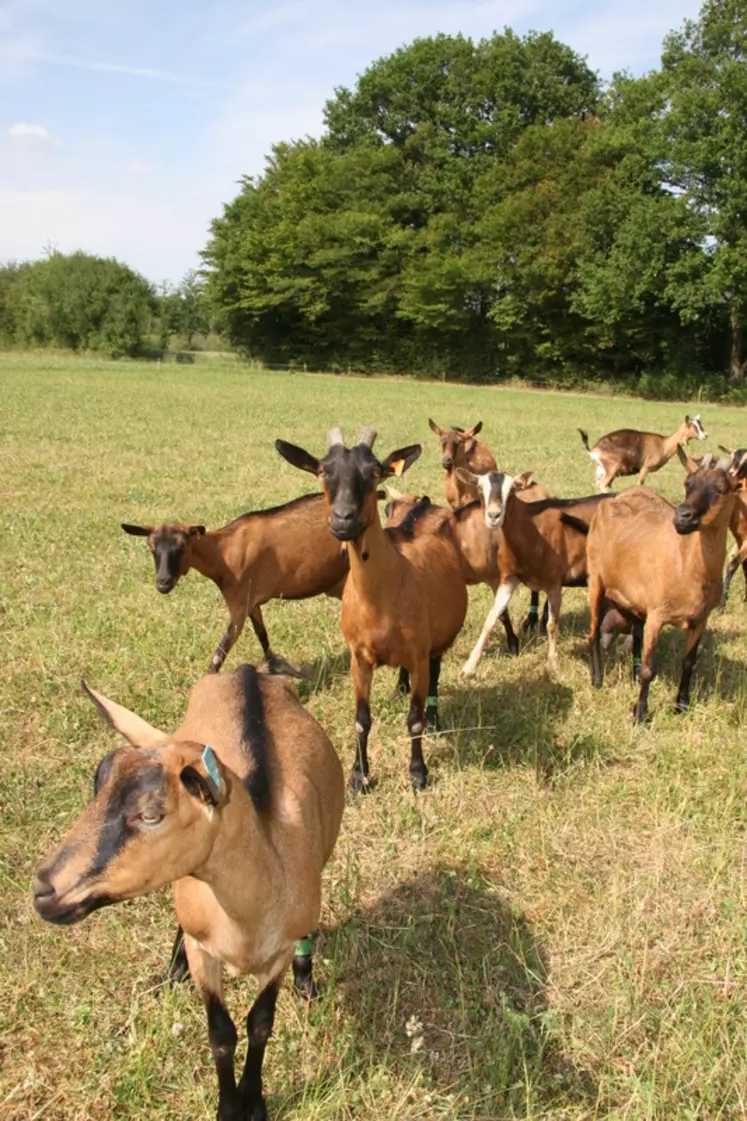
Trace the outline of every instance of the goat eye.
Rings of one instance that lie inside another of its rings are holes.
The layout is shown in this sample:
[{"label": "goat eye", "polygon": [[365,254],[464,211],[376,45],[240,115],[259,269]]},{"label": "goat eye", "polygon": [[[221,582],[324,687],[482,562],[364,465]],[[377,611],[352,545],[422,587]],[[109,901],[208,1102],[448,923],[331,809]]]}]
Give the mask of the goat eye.
[{"label": "goat eye", "polygon": [[165,815],[162,813],[145,811],[145,812],[138,814],[137,819],[141,824],[148,826],[153,826],[161,822]]}]

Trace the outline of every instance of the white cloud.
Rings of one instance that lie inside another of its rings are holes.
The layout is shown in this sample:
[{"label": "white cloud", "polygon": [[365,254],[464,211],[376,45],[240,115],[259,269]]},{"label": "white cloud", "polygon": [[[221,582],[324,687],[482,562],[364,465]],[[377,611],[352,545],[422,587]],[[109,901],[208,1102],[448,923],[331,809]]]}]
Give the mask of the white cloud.
[{"label": "white cloud", "polygon": [[52,137],[48,130],[41,125],[29,123],[21,121],[14,124],[9,128],[9,135],[16,138],[26,138],[48,142],[52,142]]}]

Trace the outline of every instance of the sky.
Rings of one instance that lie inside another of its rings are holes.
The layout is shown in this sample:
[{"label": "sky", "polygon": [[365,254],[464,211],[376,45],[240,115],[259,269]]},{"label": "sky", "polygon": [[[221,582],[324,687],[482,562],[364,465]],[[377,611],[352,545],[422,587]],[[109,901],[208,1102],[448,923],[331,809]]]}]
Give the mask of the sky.
[{"label": "sky", "polygon": [[476,40],[509,26],[518,33],[549,30],[579,53],[605,80],[622,68],[639,75],[657,66],[665,33],[698,14],[698,0],[475,0],[213,0],[0,0],[0,261],[36,259],[50,246],[66,253],[78,249],[123,260],[151,280],[177,283],[188,269],[200,266],[199,252],[208,241],[210,222],[237,193],[240,176],[260,174],[273,143],[321,134],[324,103],[341,86],[351,87],[370,63],[418,37],[458,31]]}]

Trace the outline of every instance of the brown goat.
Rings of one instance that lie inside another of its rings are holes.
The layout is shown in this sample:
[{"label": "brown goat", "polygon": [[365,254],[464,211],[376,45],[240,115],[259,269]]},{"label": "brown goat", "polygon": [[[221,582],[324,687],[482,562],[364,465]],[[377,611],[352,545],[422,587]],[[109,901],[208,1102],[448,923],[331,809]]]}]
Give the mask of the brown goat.
[{"label": "brown goat", "polygon": [[647,488],[626,491],[600,507],[590,529],[587,545],[591,617],[589,640],[594,688],[600,688],[603,680],[599,643],[603,598],[609,599],[625,615],[644,621],[640,694],[633,715],[637,722],[646,721],[649,685],[654,675],[654,655],[661,628],[668,623],[687,630],[682,673],[676,701],[677,711],[684,711],[689,705],[690,682],[699,644],[710,613],[720,600],[727,533],[736,495],[732,478],[722,469],[701,468],[680,448],[678,454],[688,472],[685,482],[685,500],[677,508]]},{"label": "brown goat", "polygon": [[721,607],[725,606],[731,581],[741,564],[745,579],[746,589],[745,597],[747,600],[747,449],[738,449],[731,451],[720,446],[729,456],[730,470],[738,491],[730,524],[730,528],[737,544],[727,567],[724,583]]},{"label": "brown goat", "polygon": [[424,788],[428,773],[422,752],[423,723],[437,724],[437,692],[442,654],[454,643],[467,611],[467,593],[458,548],[452,536],[447,512],[424,507],[395,529],[382,529],[377,506],[377,486],[389,476],[402,474],[421,454],[420,444],[396,450],[380,462],[371,450],[376,434],[373,429],[363,429],[354,448],[345,448],[339,427],[330,433],[328,453],[320,459],[293,445],[277,439],[276,449],[288,462],[319,477],[329,512],[329,528],[336,539],[348,543],[350,573],[343,592],[341,626],[351,653],[351,666],[356,702],[357,756],[349,782],[352,789],[361,791],[370,784],[367,745],[371,726],[370,695],[374,669],[383,664],[406,669],[410,680],[410,706],[407,723],[411,741],[410,779],[416,788]]},{"label": "brown goat", "polygon": [[[486,583],[495,595],[500,582],[498,559],[498,534],[487,527],[481,503],[477,500],[456,508],[451,513],[451,529],[460,552],[465,583],[470,586]],[[387,528],[397,527],[417,504],[423,502],[430,505],[430,499],[426,496],[418,498],[401,494],[388,485],[385,489],[390,499],[386,507]],[[532,482],[530,476],[517,481],[516,494],[523,501],[535,501],[549,496],[544,488]],[[509,651],[513,656],[519,653],[519,642],[512,625],[508,609],[499,617],[505,631]],[[532,591],[532,602],[529,615],[523,626],[524,631],[539,623],[538,601],[539,594]],[[445,508],[433,506],[434,511]],[[526,483],[522,490],[521,483]]]},{"label": "brown goat", "polygon": [[583,444],[591,459],[596,462],[597,486],[600,491],[608,491],[614,478],[638,474],[638,486],[642,485],[648,474],[661,468],[676,454],[678,446],[693,439],[704,440],[707,436],[699,416],[692,417],[686,416],[683,423],[671,436],[665,437],[658,434],[629,429],[617,430],[601,438],[590,449],[586,432],[578,428]]},{"label": "brown goat", "polygon": [[[339,760],[326,734],[300,703],[290,683],[243,666],[229,674],[204,677],[192,690],[184,721],[172,736],[155,728],[130,711],[88,689],[100,712],[133,746],[109,753],[97,768],[94,799],[51,856],[38,867],[34,888],[34,907],[45,920],[62,925],[77,923],[98,908],[174,884],[176,914],[184,930],[189,969],[206,1006],[209,1038],[219,1081],[218,1121],[267,1118],[262,1089],[262,1064],[266,1043],[272,1031],[276,999],[283,974],[293,961],[296,941],[316,926],[320,914],[322,872],[337,839],[344,802],[344,781]],[[223,1000],[221,965],[233,976],[255,975],[260,992],[247,1017],[248,1049],[243,1075],[237,1087],[234,1070],[237,1033]]]},{"label": "brown goat", "polygon": [[481,633],[463,669],[464,676],[474,676],[495,623],[507,608],[515,588],[522,582],[534,591],[546,591],[548,603],[549,668],[554,671],[557,665],[556,632],[564,586],[583,586],[586,582],[586,532],[603,495],[574,499],[547,499],[532,503],[521,502],[516,492],[517,478],[499,472],[491,472],[472,479],[480,491],[486,524],[491,530],[499,530],[498,565],[500,580],[493,605],[487,617]]},{"label": "brown goat", "polygon": [[458,478],[457,467],[466,468],[478,475],[496,468],[496,462],[488,446],[475,438],[482,428],[482,421],[465,430],[457,427],[446,430],[439,427],[433,420],[429,419],[429,427],[439,437],[441,444],[446,500],[452,508],[456,508],[479,497],[475,487]]},{"label": "brown goat", "polygon": [[230,623],[212,657],[207,672],[218,672],[242,632],[248,613],[269,668],[276,672],[295,673],[288,663],[272,653],[260,606],[275,598],[301,600],[324,593],[340,599],[348,565],[345,553],[328,532],[326,508],[322,495],[304,495],[282,506],[245,514],[220,529],[208,531],[202,526],[174,523],[146,526],[121,524],[127,534],[147,537],[156,567],[155,583],[157,590],[167,595],[191,568],[214,581],[222,593],[230,614]]}]

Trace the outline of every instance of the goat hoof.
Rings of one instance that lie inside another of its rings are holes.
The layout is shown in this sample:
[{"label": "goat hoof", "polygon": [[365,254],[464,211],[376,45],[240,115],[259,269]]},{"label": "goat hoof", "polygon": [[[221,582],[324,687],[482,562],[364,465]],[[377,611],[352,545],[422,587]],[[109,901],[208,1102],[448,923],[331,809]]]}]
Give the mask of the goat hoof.
[{"label": "goat hoof", "polygon": [[682,715],[688,712],[689,708],[689,700],[683,701],[678,698],[676,701],[674,710],[676,715]]},{"label": "goat hoof", "polygon": [[429,706],[426,710],[425,714],[426,726],[427,731],[432,731],[439,732],[441,729],[440,721],[437,708],[436,706]]},{"label": "goat hoof", "polygon": [[361,772],[354,770],[351,774],[348,781],[348,789],[352,792],[358,794],[364,794],[369,792],[372,788],[372,784],[368,777],[361,774]]},{"label": "goat hoof", "polygon": [[267,1109],[264,1100],[261,1095],[258,1097],[251,1097],[246,1100],[244,1108],[243,1121],[267,1121]]},{"label": "goat hoof", "polygon": [[411,768],[409,773],[410,781],[414,790],[417,792],[425,789],[427,785],[427,770],[424,765],[422,768]]},{"label": "goat hoof", "polygon": [[519,645],[518,640],[508,643],[508,651],[510,656],[514,657],[518,657],[519,653]]},{"label": "goat hoof", "polygon": [[462,674],[465,678],[472,679],[476,674],[476,667],[467,662],[462,668]]}]

